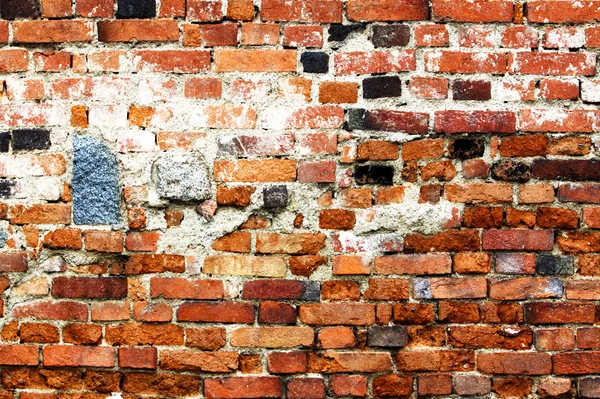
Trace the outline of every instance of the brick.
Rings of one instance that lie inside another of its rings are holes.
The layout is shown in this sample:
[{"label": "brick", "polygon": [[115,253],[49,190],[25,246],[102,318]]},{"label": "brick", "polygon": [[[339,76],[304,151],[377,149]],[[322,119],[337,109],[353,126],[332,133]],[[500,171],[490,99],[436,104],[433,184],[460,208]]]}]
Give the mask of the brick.
[{"label": "brick", "polygon": [[286,268],[285,261],[281,258],[271,257],[237,256],[221,255],[207,257],[204,262],[203,268],[203,272],[207,274],[242,276],[273,277],[284,277]]},{"label": "brick", "polygon": [[[237,71],[244,72],[296,72],[296,60],[297,56],[295,50],[230,50],[222,49],[220,50],[215,50],[215,70],[218,72],[233,72]],[[265,60],[269,60],[268,64]]]},{"label": "brick", "polygon": [[162,297],[168,299],[203,299],[207,300],[214,299],[221,299],[223,296],[223,282],[216,280],[191,280],[183,278],[152,278],[150,281],[151,296],[154,298]]},{"label": "brick", "polygon": [[330,378],[329,388],[335,396],[367,396],[367,381],[365,377],[356,375],[335,375]]},{"label": "brick", "polygon": [[536,298],[555,298],[562,297],[563,293],[563,286],[560,280],[553,278],[531,277],[519,277],[511,279],[501,279],[490,281],[490,287],[489,296],[494,299],[509,300]]},{"label": "brick", "polygon": [[290,47],[322,47],[324,41],[323,28],[320,26],[309,26],[299,25],[297,26],[285,26],[283,30],[283,44]]},{"label": "brick", "polygon": [[488,2],[480,1],[472,2],[464,1],[456,2],[445,0],[435,0],[432,3],[433,20],[439,20],[446,21],[450,20],[458,22],[512,22],[513,14],[513,3],[509,1],[500,1]]},{"label": "brick", "polygon": [[184,395],[191,396],[199,393],[199,387],[200,379],[196,376],[176,374],[177,373],[125,373],[122,383],[123,392],[143,394],[179,396]]},{"label": "brick", "polygon": [[121,42],[142,41],[155,41],[162,42],[179,40],[179,29],[176,21],[172,20],[156,20],[150,21],[128,20],[114,20],[112,21],[99,21],[97,24],[99,41],[104,42]]},{"label": "brick", "polygon": [[508,330],[500,327],[482,326],[454,326],[448,328],[448,341],[451,346],[461,348],[497,348],[517,350],[525,350],[530,348],[533,340],[533,333],[531,329],[525,328],[521,329],[519,328]]},{"label": "brick", "polygon": [[337,327],[326,327],[319,330],[317,334],[317,347],[325,349],[330,349],[351,348],[356,346],[356,338],[352,328],[348,327],[339,326]]},{"label": "brick", "polygon": [[37,366],[39,362],[39,351],[38,347],[29,345],[12,345],[4,344],[0,346],[0,364],[4,365],[23,366]]},{"label": "brick", "polygon": [[431,255],[400,255],[377,257],[375,259],[375,272],[378,274],[390,275],[413,274],[447,274],[451,272],[451,258],[447,255],[441,255],[433,254]]},{"label": "brick", "polygon": [[299,346],[307,347],[312,345],[313,341],[314,332],[312,328],[304,327],[261,327],[253,328],[240,328],[232,331],[230,338],[231,345],[235,347],[253,347],[276,348],[289,348]]},{"label": "brick", "polygon": [[18,334],[22,343],[56,343],[60,342],[60,333],[58,328],[50,324],[40,323],[22,323],[19,328]]},{"label": "brick", "polygon": [[134,52],[133,56],[134,64],[134,68],[139,72],[166,72],[189,73],[196,73],[210,68],[210,55],[208,51],[186,50],[170,50],[164,51],[144,50]]},{"label": "brick", "polygon": [[232,372],[237,369],[239,356],[236,352],[219,352],[215,353],[207,352],[202,352],[187,350],[161,350],[160,355],[161,359],[160,364],[162,369],[180,371],[224,373]]},{"label": "brick", "polygon": [[123,252],[123,236],[121,232],[117,232],[97,230],[88,230],[84,232],[85,244],[85,249],[89,251],[94,251],[110,253],[119,253]]},{"label": "brick", "polygon": [[125,278],[113,277],[97,278],[75,277],[57,277],[53,279],[52,294],[55,297],[70,298],[122,298],[127,296],[127,281]]},{"label": "brick", "polygon": [[197,302],[195,303],[187,303],[180,306],[177,312],[177,321],[184,321],[209,322],[230,323],[253,323],[254,319],[254,308],[253,304],[244,302],[239,302],[207,303]]},{"label": "brick", "polygon": [[448,395],[452,393],[452,379],[450,375],[444,374],[426,374],[418,376],[418,393],[424,395]]},{"label": "brick", "polygon": [[204,350],[216,350],[222,348],[226,343],[226,334],[224,328],[215,327],[213,328],[190,328],[186,329],[186,346],[198,348]]},{"label": "brick", "polygon": [[158,361],[158,352],[156,348],[145,348],[123,347],[119,349],[118,357],[119,367],[125,368],[146,369],[156,369]]},{"label": "brick", "polygon": [[502,74],[506,72],[507,68],[507,55],[499,52],[489,52],[479,53],[451,51],[432,50],[425,53],[425,62],[426,70],[430,72],[465,73],[479,73]]},{"label": "brick", "polygon": [[281,379],[277,377],[268,377],[238,377],[224,378],[206,379],[204,382],[204,393],[209,398],[251,398],[259,396],[264,398],[275,397],[280,397],[282,393]]},{"label": "brick", "polygon": [[549,351],[572,350],[575,345],[575,341],[573,331],[569,329],[544,329],[535,331],[535,346],[538,351]]},{"label": "brick", "polygon": [[527,323],[534,324],[547,324],[590,323],[594,323],[594,308],[592,304],[583,302],[556,303],[540,302],[530,302],[525,305],[525,319]]},{"label": "brick", "polygon": [[20,18],[36,18],[39,14],[39,10],[37,1],[31,0],[20,1],[18,0],[8,0],[5,2],[3,2],[0,11],[3,19],[8,19],[10,20]]},{"label": "brick", "polygon": [[598,248],[599,244],[598,240],[599,232],[591,231],[580,231],[575,232],[569,232],[559,235],[557,241],[559,247],[563,252],[568,254],[579,253],[598,252]]},{"label": "brick", "polygon": [[17,205],[10,207],[11,219],[11,223],[16,224],[71,224],[71,206],[64,204],[38,204],[29,206]]},{"label": "brick", "polygon": [[63,328],[63,342],[82,345],[98,345],[102,338],[102,328],[100,325],[88,324],[69,324]]},{"label": "brick", "polygon": [[300,306],[299,318],[303,323],[311,325],[336,325],[340,324],[361,325],[369,325],[374,323],[375,315],[374,306],[369,304],[345,304],[323,303],[321,304],[304,304]]},{"label": "brick", "polygon": [[461,231],[448,231],[429,236],[417,234],[410,234],[405,237],[405,252],[412,253],[439,252],[449,252],[470,251],[479,250],[480,246],[480,241],[478,232],[473,230],[465,230]]},{"label": "brick", "polygon": [[397,354],[397,367],[399,371],[415,372],[430,371],[470,371],[474,369],[475,357],[473,352],[465,350],[432,350],[428,351],[420,350],[412,350],[410,351],[402,351]]},{"label": "brick", "polygon": [[221,1],[207,0],[191,0],[186,3],[186,8],[187,18],[192,21],[211,22],[220,21],[223,17],[223,5]]},{"label": "brick", "polygon": [[215,180],[229,182],[239,181],[244,182],[277,182],[294,181],[296,178],[296,162],[291,160],[257,160],[253,161],[247,160],[229,161],[223,160],[221,161],[215,161],[215,167],[214,174]]},{"label": "brick", "polygon": [[416,298],[423,299],[455,299],[478,298],[483,298],[487,296],[487,283],[485,279],[477,277],[469,278],[441,278],[436,278],[416,280],[414,286],[414,294]]},{"label": "brick", "polygon": [[443,133],[516,133],[516,116],[513,112],[499,111],[459,111],[451,110],[449,111],[439,111],[435,112],[434,128],[436,132]]},{"label": "brick", "polygon": [[28,270],[28,261],[26,252],[6,252],[4,253],[0,253],[0,272],[24,272]]},{"label": "brick", "polygon": [[114,367],[115,363],[115,352],[113,348],[107,347],[70,346],[45,346],[42,351],[44,366],[54,367],[58,366],[67,367]]},{"label": "brick", "polygon": [[362,353],[344,352],[311,352],[308,358],[308,371],[314,373],[326,373],[371,372],[380,372],[391,371],[392,365],[392,360],[389,353],[381,352],[366,352]]},{"label": "brick", "polygon": [[[247,45],[275,45],[279,43],[280,37],[280,26],[277,24],[255,23],[247,23],[242,25],[242,30],[241,43]],[[235,38],[237,39],[237,28]]]},{"label": "brick", "polygon": [[528,18],[533,22],[549,23],[564,22],[572,22],[576,23],[589,22],[593,21],[597,19],[597,12],[594,2],[587,4],[581,8],[575,8],[570,2],[561,2],[554,5],[553,4],[543,0],[538,0],[533,2],[530,9],[528,9]]},{"label": "brick", "polygon": [[568,374],[572,375],[587,374],[596,374],[599,367],[600,352],[592,351],[585,352],[565,352],[556,354],[552,356],[553,366],[553,372],[557,374]]},{"label": "brick", "polygon": [[566,76],[581,75],[588,76],[595,75],[596,71],[596,58],[595,54],[585,53],[575,53],[571,54],[565,53],[522,53],[517,53],[512,67],[517,72],[521,74],[550,75]]},{"label": "brick", "polygon": [[427,4],[422,1],[412,1],[414,2],[404,1],[401,3],[393,2],[389,0],[370,0],[365,2],[361,2],[356,0],[350,0],[346,6],[346,10],[348,19],[356,21],[393,21],[416,20],[427,20],[428,12]]},{"label": "brick", "polygon": [[73,42],[91,42],[93,30],[93,26],[91,22],[80,20],[55,20],[51,21],[21,21],[13,23],[13,41],[16,43],[50,43]]},{"label": "brick", "polygon": [[512,230],[488,230],[483,232],[483,250],[526,250],[535,251],[552,250],[554,243],[554,234],[550,231],[534,231]]},{"label": "brick", "polygon": [[411,71],[416,69],[416,54],[414,50],[389,50],[385,51],[379,51],[347,52],[334,54],[335,75],[341,75],[367,74],[392,72]]},{"label": "brick", "polygon": [[260,13],[263,20],[272,21],[288,21],[307,22],[330,23],[338,23],[342,22],[342,3],[338,0],[330,0],[322,1],[314,0],[302,1],[296,0],[289,2],[285,2],[281,0],[267,0],[261,7]]},{"label": "brick", "polygon": [[102,17],[109,18],[113,17],[114,11],[114,2],[111,0],[78,0],[76,3],[76,9],[77,13],[84,17]]},{"label": "brick", "polygon": [[492,353],[479,354],[477,358],[477,366],[479,370],[487,374],[501,374],[540,375],[549,374],[552,370],[552,361],[550,355],[543,353],[524,353],[502,352]]},{"label": "brick", "polygon": [[482,395],[489,394],[491,390],[492,383],[491,378],[487,376],[475,375],[464,374],[455,376],[453,383],[455,392],[461,395]]},{"label": "brick", "polygon": [[291,352],[270,352],[268,355],[268,368],[270,372],[277,374],[282,374],[303,373],[307,371],[308,365],[307,356],[306,352],[293,351]]}]

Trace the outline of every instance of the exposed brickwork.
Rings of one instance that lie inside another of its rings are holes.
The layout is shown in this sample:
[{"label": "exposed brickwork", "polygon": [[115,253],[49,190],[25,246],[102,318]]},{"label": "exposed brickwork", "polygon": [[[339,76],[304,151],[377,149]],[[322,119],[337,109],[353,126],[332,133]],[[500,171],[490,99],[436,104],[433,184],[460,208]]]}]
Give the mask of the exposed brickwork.
[{"label": "exposed brickwork", "polygon": [[600,37],[598,0],[49,0],[4,0],[0,1],[0,337],[0,399],[323,398],[361,397],[600,398],[600,259],[600,79],[597,66]]}]

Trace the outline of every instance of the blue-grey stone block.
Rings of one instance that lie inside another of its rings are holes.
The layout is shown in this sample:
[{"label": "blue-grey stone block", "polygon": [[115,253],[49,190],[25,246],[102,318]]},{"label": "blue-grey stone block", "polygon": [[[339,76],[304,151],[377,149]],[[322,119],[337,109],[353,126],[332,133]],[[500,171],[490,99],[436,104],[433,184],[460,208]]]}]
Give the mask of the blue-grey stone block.
[{"label": "blue-grey stone block", "polygon": [[7,236],[6,232],[2,230],[0,230],[0,248],[2,248],[6,246]]},{"label": "blue-grey stone block", "polygon": [[267,208],[286,208],[288,201],[288,193],[286,185],[278,185],[276,186],[263,187],[263,196],[264,206]]},{"label": "blue-grey stone block", "polygon": [[72,186],[73,192],[74,220],[75,224],[114,224],[119,223],[121,215],[120,208],[119,169],[116,157],[101,140],[93,137],[76,135],[74,139],[74,153]]}]

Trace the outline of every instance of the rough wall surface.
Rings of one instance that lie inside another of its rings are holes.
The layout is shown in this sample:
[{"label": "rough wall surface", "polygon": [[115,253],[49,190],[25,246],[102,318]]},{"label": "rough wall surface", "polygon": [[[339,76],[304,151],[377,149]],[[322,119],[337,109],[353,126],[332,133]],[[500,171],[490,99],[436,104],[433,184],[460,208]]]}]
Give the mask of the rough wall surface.
[{"label": "rough wall surface", "polygon": [[600,83],[597,77],[600,0],[344,0],[2,0],[0,6],[0,70],[3,89],[0,103],[0,288],[2,295],[0,330],[0,399],[208,398],[443,397],[536,398],[600,398],[600,297]]}]

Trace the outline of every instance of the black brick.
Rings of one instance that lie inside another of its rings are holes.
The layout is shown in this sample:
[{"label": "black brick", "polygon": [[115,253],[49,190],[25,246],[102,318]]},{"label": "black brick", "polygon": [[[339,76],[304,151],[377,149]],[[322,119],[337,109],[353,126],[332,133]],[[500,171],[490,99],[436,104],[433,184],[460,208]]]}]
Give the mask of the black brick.
[{"label": "black brick", "polygon": [[536,263],[536,270],[538,274],[545,275],[572,275],[574,272],[574,263],[572,257],[564,256],[558,256],[548,255],[543,254],[537,256]]},{"label": "black brick", "polygon": [[406,46],[410,39],[410,28],[405,25],[374,25],[373,30],[372,42],[377,47],[385,47]]},{"label": "black brick", "polygon": [[329,54],[322,52],[306,52],[301,54],[301,63],[303,64],[303,68],[304,72],[309,73],[327,73],[329,70]]},{"label": "black brick", "polygon": [[556,160],[538,159],[533,162],[532,167],[534,177],[543,180],[562,180],[583,181],[587,180],[600,181],[600,161],[594,160]]},{"label": "black brick", "polygon": [[374,326],[369,328],[368,333],[368,346],[377,347],[403,347],[407,345],[408,341],[407,326]]},{"label": "black brick", "polygon": [[366,99],[370,99],[392,97],[397,97],[401,96],[401,81],[399,77],[395,76],[383,76],[377,77],[367,78],[363,80],[363,97]]},{"label": "black brick", "polygon": [[0,0],[0,16],[4,19],[10,20],[20,18],[25,18],[32,19],[38,17],[39,13],[38,0]]},{"label": "black brick", "polygon": [[394,169],[392,166],[380,165],[363,165],[361,166],[357,166],[355,170],[355,179],[358,184],[371,184],[392,185],[394,176]]},{"label": "black brick", "polygon": [[11,138],[13,150],[35,150],[48,149],[50,146],[50,131],[43,129],[22,129],[20,130],[13,130]]},{"label": "black brick", "polygon": [[7,152],[9,151],[10,133],[8,132],[0,132],[0,152]]},{"label": "black brick", "polygon": [[481,157],[484,155],[485,145],[484,139],[480,138],[474,139],[460,138],[452,141],[449,145],[449,152],[451,158],[460,159],[467,159]]},{"label": "black brick", "polygon": [[491,99],[491,84],[489,81],[457,80],[452,83],[453,100],[468,100],[485,101]]},{"label": "black brick", "polygon": [[156,0],[118,0],[117,18],[151,18],[156,16]]},{"label": "black brick", "polygon": [[269,208],[286,208],[288,201],[288,193],[286,185],[278,185],[276,186],[263,187],[263,195],[264,207]]},{"label": "black brick", "polygon": [[365,24],[355,24],[349,25],[337,24],[333,24],[329,27],[328,34],[329,34],[328,39],[330,41],[344,41],[350,33],[357,30],[361,30],[365,28]]},{"label": "black brick", "polygon": [[530,165],[520,162],[509,160],[503,160],[493,165],[491,170],[493,178],[497,180],[508,181],[512,181],[523,182],[527,181],[531,179],[531,169]]},{"label": "black brick", "polygon": [[0,179],[0,198],[7,198],[11,197],[14,193],[14,188],[16,184],[14,180]]}]

